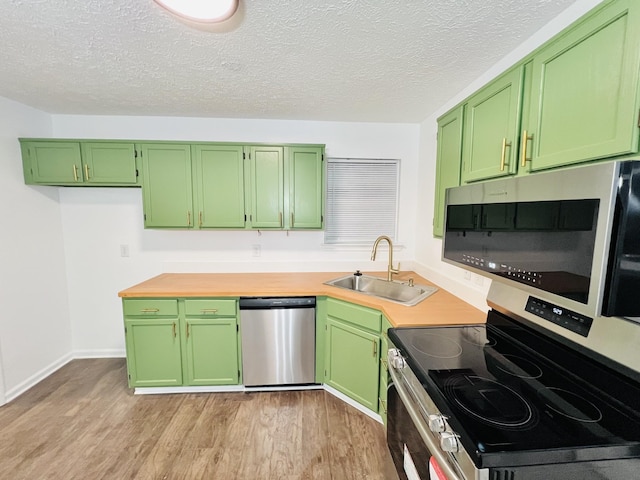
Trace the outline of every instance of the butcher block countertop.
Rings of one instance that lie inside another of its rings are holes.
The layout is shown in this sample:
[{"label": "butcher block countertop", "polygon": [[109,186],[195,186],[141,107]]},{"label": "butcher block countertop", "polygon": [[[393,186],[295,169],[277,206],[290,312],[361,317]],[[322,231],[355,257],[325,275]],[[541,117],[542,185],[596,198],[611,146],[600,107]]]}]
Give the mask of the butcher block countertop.
[{"label": "butcher block countertop", "polygon": [[[147,297],[198,297],[281,296],[326,296],[381,310],[393,326],[398,327],[473,324],[485,323],[486,314],[439,287],[438,291],[413,307],[409,307],[375,297],[324,284],[323,283],[353,272],[296,272],[294,273],[165,273],[119,292],[119,296],[124,298]],[[414,279],[415,284],[435,285],[414,272],[404,272],[394,276],[394,280],[406,281],[410,278]],[[375,272],[366,274],[386,278],[386,272]]]}]

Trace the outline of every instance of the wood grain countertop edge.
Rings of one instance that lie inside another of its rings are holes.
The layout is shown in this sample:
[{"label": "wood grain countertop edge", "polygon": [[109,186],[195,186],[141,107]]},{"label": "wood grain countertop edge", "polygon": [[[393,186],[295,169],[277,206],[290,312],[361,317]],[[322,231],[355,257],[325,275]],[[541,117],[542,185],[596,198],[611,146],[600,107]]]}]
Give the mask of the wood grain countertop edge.
[{"label": "wood grain countertop edge", "polygon": [[[413,277],[415,284],[438,287],[438,291],[416,305],[411,307],[384,300],[383,299],[325,284],[329,280],[348,275],[353,272],[279,272],[275,273],[163,273],[119,292],[121,298],[195,298],[218,297],[263,296],[316,296],[333,298],[380,310],[394,327],[461,325],[486,323],[486,313],[469,304],[414,272],[402,272],[393,279],[407,281]],[[364,272],[369,275],[385,278],[387,272]]]}]

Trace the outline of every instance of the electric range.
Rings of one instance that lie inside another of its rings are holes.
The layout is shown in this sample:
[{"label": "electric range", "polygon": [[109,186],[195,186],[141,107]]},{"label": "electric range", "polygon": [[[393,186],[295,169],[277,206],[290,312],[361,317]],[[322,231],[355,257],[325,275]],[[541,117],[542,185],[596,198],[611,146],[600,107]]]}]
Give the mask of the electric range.
[{"label": "electric range", "polygon": [[541,332],[492,309],[485,325],[390,329],[388,334],[392,347],[389,352],[389,368],[392,378],[389,394],[389,414],[388,437],[390,449],[400,475],[406,478],[425,478],[431,461],[431,478],[516,480],[537,479],[628,479],[640,475],[640,386],[637,381]]}]

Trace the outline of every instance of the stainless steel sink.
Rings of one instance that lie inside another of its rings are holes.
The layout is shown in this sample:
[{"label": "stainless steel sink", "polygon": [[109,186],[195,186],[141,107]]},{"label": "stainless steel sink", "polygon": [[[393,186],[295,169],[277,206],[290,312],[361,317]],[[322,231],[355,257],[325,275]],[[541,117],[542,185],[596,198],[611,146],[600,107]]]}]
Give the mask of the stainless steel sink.
[{"label": "stainless steel sink", "polygon": [[360,275],[357,287],[356,284],[355,275],[351,274],[325,282],[325,284],[377,297],[407,306],[413,306],[419,303],[438,290],[436,287],[421,285],[411,285],[405,282],[393,281],[388,281],[381,278],[364,275]]}]

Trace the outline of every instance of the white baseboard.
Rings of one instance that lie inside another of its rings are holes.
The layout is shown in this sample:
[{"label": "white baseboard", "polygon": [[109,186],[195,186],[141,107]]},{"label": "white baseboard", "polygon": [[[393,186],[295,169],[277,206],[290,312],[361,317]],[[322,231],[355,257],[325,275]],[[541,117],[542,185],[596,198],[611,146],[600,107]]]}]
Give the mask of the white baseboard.
[{"label": "white baseboard", "polygon": [[243,385],[223,385],[219,386],[187,386],[165,387],[138,387],[134,389],[134,394],[138,395],[157,394],[192,393],[238,392],[250,393],[255,392],[286,391],[313,390],[323,389],[323,385],[293,385],[289,386],[285,385],[280,386],[276,385],[272,386],[247,387]]},{"label": "white baseboard", "polygon": [[72,355],[74,359],[103,358],[126,358],[126,351],[123,349],[105,349],[101,350],[75,350]]},{"label": "white baseboard", "polygon": [[228,392],[244,392],[244,386],[240,385],[226,385],[224,386],[187,386],[165,387],[139,387],[134,389],[134,394],[139,395],[165,394],[186,393],[205,393]]},{"label": "white baseboard", "polygon": [[7,403],[11,401],[34,386],[74,359],[72,354],[68,353],[50,364],[11,389],[5,392],[5,399]]}]

